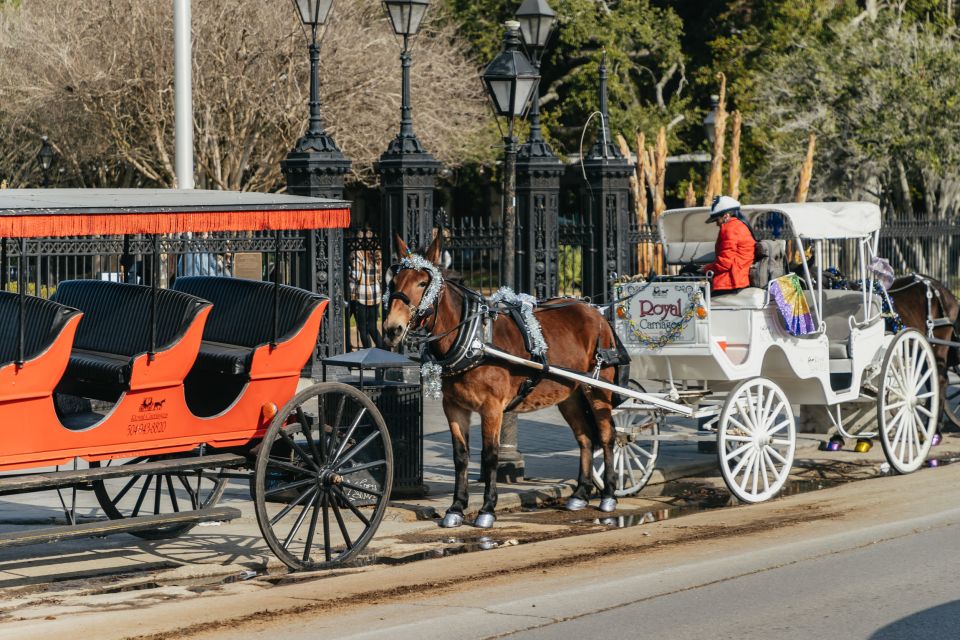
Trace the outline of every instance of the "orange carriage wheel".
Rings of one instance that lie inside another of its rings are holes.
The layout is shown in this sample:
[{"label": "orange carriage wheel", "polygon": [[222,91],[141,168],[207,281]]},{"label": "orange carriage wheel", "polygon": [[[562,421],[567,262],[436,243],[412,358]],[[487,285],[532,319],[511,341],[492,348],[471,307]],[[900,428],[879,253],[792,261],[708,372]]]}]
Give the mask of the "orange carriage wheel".
[{"label": "orange carriage wheel", "polygon": [[369,398],[353,387],[338,383],[320,383],[301,391],[276,415],[265,435],[257,459],[253,488],[257,519],[265,541],[278,558],[294,570],[329,568],[353,560],[372,538],[383,516],[392,486],[393,464],[391,442],[383,417]]}]

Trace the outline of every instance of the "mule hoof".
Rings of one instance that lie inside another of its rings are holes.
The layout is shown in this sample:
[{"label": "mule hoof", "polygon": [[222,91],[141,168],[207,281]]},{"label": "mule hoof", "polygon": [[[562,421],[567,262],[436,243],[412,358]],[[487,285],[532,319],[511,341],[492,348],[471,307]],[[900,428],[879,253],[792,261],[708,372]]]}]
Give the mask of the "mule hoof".
[{"label": "mule hoof", "polygon": [[447,512],[441,521],[439,526],[443,528],[455,528],[461,526],[463,523],[464,518],[463,514],[454,512]]},{"label": "mule hoof", "polygon": [[494,513],[480,512],[473,523],[475,527],[480,528],[487,529],[492,527],[496,519]]},{"label": "mule hoof", "polygon": [[581,498],[571,497],[566,501],[565,508],[569,511],[578,511],[584,509],[588,506],[588,501]]},{"label": "mule hoof", "polygon": [[612,512],[616,510],[617,502],[616,498],[604,498],[600,501],[599,508],[600,512],[608,513]]},{"label": "mule hoof", "polygon": [[940,445],[942,441],[942,437],[940,433],[936,432],[933,436],[931,440],[931,446],[936,446]]}]

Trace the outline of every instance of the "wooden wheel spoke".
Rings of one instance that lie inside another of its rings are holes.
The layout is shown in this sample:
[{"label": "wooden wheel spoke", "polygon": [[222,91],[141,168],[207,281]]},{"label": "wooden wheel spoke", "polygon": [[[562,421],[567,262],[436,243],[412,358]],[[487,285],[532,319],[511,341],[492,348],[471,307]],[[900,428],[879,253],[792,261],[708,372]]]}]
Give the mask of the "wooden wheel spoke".
[{"label": "wooden wheel spoke", "polygon": [[310,470],[276,458],[270,458],[268,462],[268,466],[279,468],[289,472],[294,473],[300,476],[309,476],[314,477],[317,475]]},{"label": "wooden wheel spoke", "polygon": [[172,474],[166,474],[166,482],[172,506],[175,513],[180,511],[178,502],[173,482]]},{"label": "wooden wheel spoke", "polygon": [[333,464],[342,464],[340,457],[342,456],[352,437],[366,412],[366,407],[361,407],[361,409],[355,417],[333,457]]},{"label": "wooden wheel spoke", "polygon": [[307,514],[318,498],[318,492],[314,491],[309,501],[305,504],[291,529],[283,543],[284,549],[288,548],[293,539],[305,520]]},{"label": "wooden wheel spoke", "polygon": [[334,491],[337,495],[337,497],[341,498],[354,515],[364,523],[364,525],[369,526],[370,522],[369,520],[338,487],[333,487]]},{"label": "wooden wheel spoke", "polygon": [[271,496],[286,491],[308,486],[315,485],[317,480],[313,478],[308,478],[306,479],[275,486],[265,490],[264,493],[265,496]]},{"label": "wooden wheel spoke", "polygon": [[[303,562],[308,562],[310,558],[310,552],[312,548],[317,524],[320,511],[319,505],[314,503],[310,522],[306,539],[305,540],[304,551],[302,557]],[[323,499],[325,499],[325,493]]]},{"label": "wooden wheel spoke", "polygon": [[321,455],[320,449],[313,437],[312,431],[312,427],[306,417],[302,407],[296,407],[296,413],[298,421],[301,426],[301,430],[307,442],[314,459],[322,463],[325,462],[325,455]]},{"label": "wooden wheel spoke", "polygon": [[[354,546],[346,526],[345,522],[338,506],[335,500],[332,501],[332,505],[335,517],[336,518],[341,535],[348,550]],[[348,501],[348,505],[352,509],[354,508]]]},{"label": "wooden wheel spoke", "polygon": [[325,492],[322,499],[322,505],[323,517],[322,517],[324,537],[324,545],[325,561],[330,562],[332,558],[330,542],[330,524],[328,504],[329,502],[329,494]]},{"label": "wooden wheel spoke", "polygon": [[162,476],[158,474],[155,476],[154,514],[160,514],[161,512],[160,507],[161,503],[162,489]]},{"label": "wooden wheel spoke", "polygon": [[120,501],[126,494],[142,476],[140,475],[136,475],[131,478],[117,494],[111,501],[115,505],[119,503]]},{"label": "wooden wheel spoke", "polygon": [[153,476],[147,474],[145,483],[141,489],[132,512],[132,517],[136,517],[139,513],[141,507],[148,492]]},{"label": "wooden wheel spoke", "polygon": [[270,525],[273,526],[281,520],[297,506],[305,500],[317,493],[318,489],[315,485],[309,490],[301,494],[293,501],[288,504],[277,514],[270,520]]},{"label": "wooden wheel spoke", "polygon": [[332,463],[333,469],[338,470],[362,450],[375,439],[380,438],[380,431],[373,431],[362,441],[358,445],[354,447],[342,458],[339,457],[342,452],[338,452],[338,455]]},{"label": "wooden wheel spoke", "polygon": [[304,451],[300,445],[290,436],[286,429],[282,428],[279,431],[280,437],[297,453],[299,457],[311,466],[315,471],[319,472],[320,469],[316,461]]},{"label": "wooden wheel spoke", "polygon": [[342,476],[348,475],[374,468],[381,467],[387,465],[386,460],[382,459],[349,467],[345,469],[337,471]]}]

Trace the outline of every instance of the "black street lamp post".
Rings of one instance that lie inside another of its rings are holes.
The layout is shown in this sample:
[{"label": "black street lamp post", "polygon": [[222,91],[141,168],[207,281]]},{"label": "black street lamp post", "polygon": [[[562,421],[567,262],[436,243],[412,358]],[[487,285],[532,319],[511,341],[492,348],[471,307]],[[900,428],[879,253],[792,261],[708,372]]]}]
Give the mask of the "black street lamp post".
[{"label": "black street lamp post", "polygon": [[511,288],[515,286],[516,177],[517,140],[514,135],[515,118],[524,116],[539,83],[539,74],[521,50],[520,23],[509,20],[505,25],[506,29],[502,51],[485,69],[482,77],[497,115],[506,118],[508,125],[505,141],[503,212],[502,284]]},{"label": "black street lamp post", "polygon": [[[288,194],[305,196],[342,199],[344,194],[344,179],[352,164],[342,153],[325,129],[322,117],[319,93],[319,69],[320,55],[319,30],[326,24],[334,0],[292,0],[302,24],[310,29],[310,80],[309,127],[280,165],[286,179]],[[327,317],[321,327],[320,345],[321,357],[343,353],[345,321],[343,305],[337,302],[344,300],[343,230],[338,229],[307,231],[308,254],[313,257],[313,261],[306,261],[304,279],[313,291],[325,293],[334,303],[328,306]]]},{"label": "black street lamp post", "polygon": [[398,233],[412,246],[424,247],[430,242],[433,223],[435,179],[442,165],[425,150],[414,132],[410,91],[411,41],[416,35],[429,7],[429,0],[383,0],[383,6],[396,35],[402,37],[402,50],[400,56],[402,71],[401,114],[400,131],[377,162],[376,169],[380,175],[382,192],[381,231],[381,244],[385,252],[390,250],[394,233]]},{"label": "black street lamp post", "polygon": [[588,211],[600,242],[596,252],[590,258],[584,257],[584,284],[587,294],[606,300],[610,300],[610,282],[612,278],[626,273],[632,263],[631,256],[629,209],[630,196],[629,179],[634,170],[628,159],[624,158],[613,138],[609,122],[606,55],[605,52],[599,65],[599,101],[601,117],[601,128],[597,139],[584,161],[584,171],[587,177],[587,188],[582,191],[582,208]]},{"label": "black street lamp post", "polygon": [[[519,243],[517,285],[518,290],[530,293],[539,298],[553,297],[558,293],[559,202],[560,182],[564,167],[542,136],[539,108],[539,91],[535,91],[530,111],[530,128],[528,140],[520,147],[517,162],[517,215],[519,227],[518,239]],[[542,56],[553,31],[557,16],[546,0],[524,0],[516,13],[522,36],[534,67],[539,75]]]},{"label": "black street lamp post", "polygon": [[[521,23],[512,21],[505,24],[506,30],[502,52],[484,69],[483,80],[497,115],[507,119],[508,129],[504,138],[505,154],[503,173],[503,238],[501,259],[502,279],[501,284],[511,288],[515,286],[517,159],[517,141],[513,134],[515,117],[522,117],[538,87],[539,73],[520,50],[520,37]],[[502,421],[498,478],[502,481],[520,481],[524,475],[524,461],[518,446],[516,413],[506,413]]]},{"label": "black street lamp post", "polygon": [[44,188],[49,188],[49,172],[56,158],[56,153],[50,144],[47,136],[41,136],[42,144],[36,155],[36,159],[41,170],[42,174],[42,184]]}]

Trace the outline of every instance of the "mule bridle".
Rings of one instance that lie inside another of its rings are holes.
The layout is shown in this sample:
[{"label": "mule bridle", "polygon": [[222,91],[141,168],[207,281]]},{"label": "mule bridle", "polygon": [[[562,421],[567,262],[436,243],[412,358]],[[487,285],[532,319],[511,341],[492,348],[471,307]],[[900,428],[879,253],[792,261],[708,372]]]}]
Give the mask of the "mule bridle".
[{"label": "mule bridle", "polygon": [[[440,301],[444,287],[442,275],[438,267],[421,256],[414,254],[409,254],[398,263],[390,266],[390,270],[393,276],[388,286],[390,291],[385,300],[388,309],[394,300],[398,300],[407,306],[410,317],[404,331],[404,335],[422,328],[432,331],[433,327],[424,327],[432,315],[434,327],[436,323]],[[418,304],[414,305],[407,294],[402,291],[397,291],[394,284],[397,276],[400,272],[407,269],[425,271],[430,278],[423,296]]]}]

